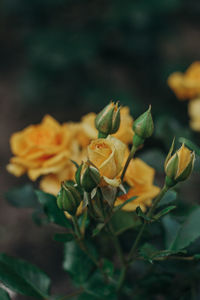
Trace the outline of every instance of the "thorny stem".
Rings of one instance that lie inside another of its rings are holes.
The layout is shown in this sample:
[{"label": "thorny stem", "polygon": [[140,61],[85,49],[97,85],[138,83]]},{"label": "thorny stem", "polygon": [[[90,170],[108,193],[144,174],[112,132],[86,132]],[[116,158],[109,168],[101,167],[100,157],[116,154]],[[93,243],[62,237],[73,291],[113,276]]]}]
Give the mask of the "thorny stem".
[{"label": "thorny stem", "polygon": [[122,182],[123,180],[123,179],[129,164],[134,155],[137,150],[137,148],[133,145],[131,149],[130,153],[125,164],[124,168],[122,172],[121,179]]}]

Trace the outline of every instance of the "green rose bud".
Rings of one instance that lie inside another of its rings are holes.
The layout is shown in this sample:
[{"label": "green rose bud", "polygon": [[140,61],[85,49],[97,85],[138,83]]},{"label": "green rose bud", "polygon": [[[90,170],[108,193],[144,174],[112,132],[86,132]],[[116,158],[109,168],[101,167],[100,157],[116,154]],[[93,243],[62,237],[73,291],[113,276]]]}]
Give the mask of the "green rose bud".
[{"label": "green rose bud", "polygon": [[63,182],[61,186],[61,190],[59,192],[57,196],[57,204],[60,209],[65,211],[69,213],[71,215],[75,215],[78,207],[79,206],[82,199],[80,194],[76,187],[66,182]]},{"label": "green rose bud", "polygon": [[186,180],[190,175],[193,169],[194,162],[195,158],[195,153],[191,151],[186,147],[185,148],[184,143],[179,150],[174,153],[176,154],[172,155],[172,154],[174,147],[174,140],[173,142],[167,157],[165,163],[166,183],[169,187],[174,185],[178,182]]},{"label": "green rose bud", "polygon": [[144,140],[149,137],[153,134],[154,126],[152,117],[151,112],[151,106],[149,106],[149,109],[135,120],[133,124],[133,130],[135,134],[134,133],[133,140],[133,144],[137,147],[144,143]]},{"label": "green rose bud", "polygon": [[94,166],[88,161],[83,163],[82,163],[76,172],[75,177],[77,184],[83,188],[86,192],[90,192],[99,184],[100,180],[100,175],[98,169]]},{"label": "green rose bud", "polygon": [[120,107],[118,107],[118,103],[115,104],[112,102],[104,108],[96,117],[95,121],[95,125],[100,134],[100,137],[106,137],[107,135],[116,133],[119,128],[120,124]]}]

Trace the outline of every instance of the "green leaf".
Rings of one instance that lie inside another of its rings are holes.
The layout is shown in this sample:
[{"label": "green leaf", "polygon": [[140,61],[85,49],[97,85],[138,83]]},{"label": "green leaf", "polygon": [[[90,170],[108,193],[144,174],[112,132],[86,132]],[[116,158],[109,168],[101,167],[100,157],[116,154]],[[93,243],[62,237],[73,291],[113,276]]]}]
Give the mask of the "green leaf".
[{"label": "green leaf", "polygon": [[44,212],[47,216],[50,222],[53,222],[61,226],[66,227],[71,227],[71,223],[69,221],[66,217],[63,211],[58,208],[56,201],[56,197],[50,194],[42,192],[43,191],[37,190],[36,193],[39,203],[43,206]]},{"label": "green leaf", "polygon": [[177,196],[177,192],[173,190],[168,190],[166,194],[164,196],[159,203],[157,207],[162,207],[160,206],[168,205],[176,200]]},{"label": "green leaf", "polygon": [[116,211],[121,210],[122,206],[123,208],[127,203],[131,202],[137,198],[135,195],[134,197],[130,197],[132,198],[126,200],[126,201],[119,205],[115,207],[114,207],[113,211],[116,212]]},{"label": "green leaf", "polygon": [[176,219],[169,215],[167,215],[162,218],[162,223],[164,227],[165,231],[165,245],[168,250],[173,243],[175,239],[181,225],[177,221]]},{"label": "green leaf", "polygon": [[117,235],[118,235],[127,230],[133,228],[137,227],[141,225],[141,221],[140,219],[135,212],[128,212],[121,210],[119,210],[113,215],[110,221],[112,224],[113,229]]},{"label": "green leaf", "polygon": [[[65,271],[67,271],[70,275],[73,281],[74,281],[78,284],[82,284],[86,281],[87,281],[91,273],[95,268],[95,266],[93,262],[83,250],[79,247],[75,241],[72,241],[65,244],[64,255],[63,267]],[[96,254],[94,249],[91,244],[87,243],[87,247],[89,252],[93,254],[92,255],[96,257]]]},{"label": "green leaf", "polygon": [[40,299],[48,298],[49,293],[50,281],[49,277],[45,273],[35,266],[23,260],[17,259],[12,257],[5,254],[0,254],[0,281],[11,289],[21,294],[34,297]]},{"label": "green leaf", "polygon": [[200,260],[200,254],[195,254],[194,257],[196,260]]},{"label": "green leaf", "polygon": [[75,166],[78,170],[79,166],[79,165],[76,161],[72,160],[71,161]]},{"label": "green leaf", "polygon": [[151,263],[153,263],[153,260],[155,260],[159,258],[162,258],[179,253],[186,253],[186,251],[184,250],[159,250],[157,249],[152,245],[148,243],[146,243],[141,247],[140,251],[140,255],[146,260],[150,262]]},{"label": "green leaf", "polygon": [[116,289],[116,288],[113,283],[106,283],[105,285],[105,280],[99,270],[97,270],[90,278],[90,279],[85,282],[83,286],[86,292],[95,298],[92,299],[96,300],[95,299],[113,300],[117,300],[118,299],[115,291]]},{"label": "green leaf", "polygon": [[154,214],[153,219],[158,220],[159,219],[170,212],[176,208],[176,206],[169,206],[165,208],[155,215]]},{"label": "green leaf", "polygon": [[136,208],[136,212],[139,217],[147,221],[147,222],[151,222],[155,220],[153,218],[149,218],[146,214],[145,215],[139,206]]},{"label": "green leaf", "polygon": [[9,295],[4,289],[0,288],[0,299],[3,300],[11,300],[10,296]]},{"label": "green leaf", "polygon": [[153,263],[152,255],[153,257],[153,254],[158,250],[155,248],[156,247],[148,243],[146,243],[140,248],[139,252],[140,254],[143,258],[151,263]]},{"label": "green leaf", "polygon": [[200,229],[199,231],[200,225],[200,207],[198,207],[190,213],[186,220],[180,227],[177,231],[175,235],[174,241],[171,243],[170,248],[172,250],[179,250],[187,247],[198,238],[200,237]]},{"label": "green leaf", "polygon": [[55,234],[53,238],[54,240],[60,242],[65,242],[63,243],[68,242],[69,242],[73,240],[74,238],[74,236],[70,233],[60,233],[62,234],[56,233],[58,234]]},{"label": "green leaf", "polygon": [[24,186],[14,188],[7,192],[5,195],[6,200],[12,205],[17,207],[28,208],[37,208],[38,206],[37,198],[33,187],[31,184],[25,184],[27,185],[22,185]]},{"label": "green leaf", "polygon": [[179,142],[185,144],[185,145],[196,153],[196,155],[200,156],[200,147],[199,147],[188,139],[181,137],[179,138]]}]

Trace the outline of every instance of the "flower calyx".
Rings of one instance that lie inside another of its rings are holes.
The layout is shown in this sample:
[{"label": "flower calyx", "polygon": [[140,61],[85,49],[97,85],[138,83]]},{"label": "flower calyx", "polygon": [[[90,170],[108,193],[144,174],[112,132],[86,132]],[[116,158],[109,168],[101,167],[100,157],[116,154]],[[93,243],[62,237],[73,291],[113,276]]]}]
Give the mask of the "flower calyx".
[{"label": "flower calyx", "polygon": [[178,182],[186,180],[190,175],[193,169],[195,157],[195,153],[190,150],[183,144],[182,145],[172,156],[172,154],[174,147],[174,141],[173,139],[172,145],[165,161],[165,165],[166,181],[166,185],[169,187],[173,186]]},{"label": "flower calyx", "polygon": [[78,206],[79,206],[82,199],[81,198],[80,192],[78,191],[77,187],[70,183],[66,181],[67,182],[62,182],[60,191],[59,192],[57,196],[57,204],[59,208],[60,209],[67,212],[71,215],[73,216],[77,214],[76,213]]},{"label": "flower calyx", "polygon": [[100,181],[100,174],[97,168],[88,160],[87,162],[83,162],[79,167],[76,172],[75,177],[77,184],[82,187],[85,191],[89,193],[96,187],[97,187]]},{"label": "flower calyx", "polygon": [[95,121],[95,125],[97,129],[99,132],[100,137],[106,137],[107,135],[116,133],[119,128],[120,124],[120,107],[117,103],[112,102],[104,108],[96,117]]},{"label": "flower calyx", "polygon": [[133,126],[133,130],[135,134],[134,133],[133,140],[133,144],[135,147],[139,147],[142,143],[143,144],[145,139],[149,137],[153,134],[154,126],[154,125],[151,112],[151,106],[149,106],[149,109],[141,115],[134,121]]}]

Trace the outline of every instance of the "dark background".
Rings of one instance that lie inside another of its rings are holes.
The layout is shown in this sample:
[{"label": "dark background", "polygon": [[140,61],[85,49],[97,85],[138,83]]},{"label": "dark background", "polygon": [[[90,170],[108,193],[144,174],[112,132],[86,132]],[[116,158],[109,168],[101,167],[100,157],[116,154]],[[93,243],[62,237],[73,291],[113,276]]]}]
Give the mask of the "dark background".
[{"label": "dark background", "polygon": [[[61,292],[68,290],[61,268],[62,247],[57,243],[52,241],[52,229],[48,227],[39,228],[31,222],[31,213],[28,209],[18,210],[8,205],[5,201],[3,195],[9,188],[29,181],[26,177],[18,179],[4,171],[11,154],[9,147],[9,138],[12,133],[19,130],[32,123],[39,123],[44,114],[49,113],[61,122],[70,120],[79,121],[82,115],[91,111],[97,112],[112,99],[118,100],[124,105],[129,105],[135,118],[151,104],[155,121],[163,114],[175,119],[178,125],[184,128],[188,126],[187,103],[178,101],[167,85],[166,81],[168,76],[171,72],[184,70],[194,61],[200,59],[200,0],[128,0],[124,1],[110,0],[72,0],[1,0],[0,7],[0,128],[1,135],[0,142],[0,185],[1,191],[0,208],[0,250],[31,261],[44,269],[54,280],[54,289]],[[197,141],[200,135],[195,135]]]}]

